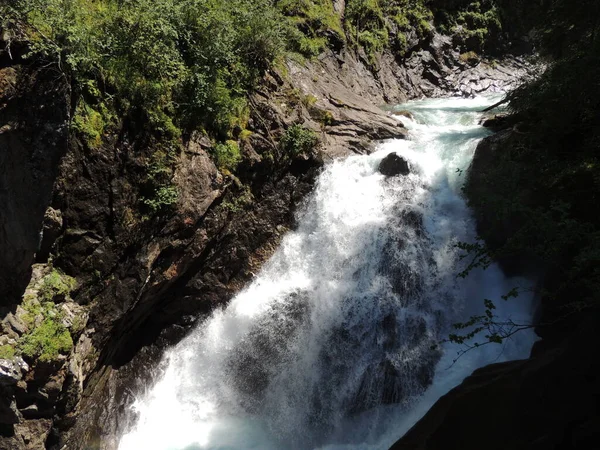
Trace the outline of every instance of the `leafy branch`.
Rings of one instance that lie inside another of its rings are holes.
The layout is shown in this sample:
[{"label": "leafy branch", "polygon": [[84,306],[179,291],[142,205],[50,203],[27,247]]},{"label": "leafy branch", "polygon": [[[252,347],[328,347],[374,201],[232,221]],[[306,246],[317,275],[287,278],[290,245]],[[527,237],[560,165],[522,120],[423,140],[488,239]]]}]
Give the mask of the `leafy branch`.
[{"label": "leafy branch", "polygon": [[[516,322],[510,318],[501,318],[495,313],[496,307],[493,301],[485,298],[484,303],[485,309],[484,314],[471,316],[467,321],[453,324],[453,329],[457,331],[449,334],[448,339],[442,341],[458,344],[464,347],[457,352],[457,357],[453,360],[452,366],[465,354],[472,350],[491,344],[501,344],[514,335],[521,331],[533,328],[535,325],[531,323],[522,323]],[[533,288],[523,288],[515,287],[506,294],[500,297],[505,301],[511,298],[516,298],[522,291],[531,291]],[[476,337],[481,337],[484,339],[471,342]]]},{"label": "leafy branch", "polygon": [[465,279],[473,269],[478,268],[487,269],[492,263],[492,256],[489,250],[482,241],[479,237],[475,243],[459,242],[455,247],[466,252],[460,256],[460,261],[470,257],[471,258],[465,269],[456,276]]}]

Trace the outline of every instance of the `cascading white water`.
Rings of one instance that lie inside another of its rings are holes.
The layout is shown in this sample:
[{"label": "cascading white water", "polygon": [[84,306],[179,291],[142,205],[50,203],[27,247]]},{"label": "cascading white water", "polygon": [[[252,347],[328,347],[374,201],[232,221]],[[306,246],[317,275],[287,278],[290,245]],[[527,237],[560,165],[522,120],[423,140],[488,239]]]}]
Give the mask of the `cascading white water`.
[{"label": "cascading white water", "polygon": [[[459,348],[451,344],[435,345],[448,335],[451,324],[481,312],[484,298],[496,299],[526,280],[506,279],[497,267],[474,271],[466,280],[456,278],[462,266],[455,243],[474,240],[474,223],[459,189],[477,143],[487,132],[477,124],[478,110],[494,101],[489,99],[417,101],[404,106],[415,114],[416,122],[403,118],[412,133],[409,141],[396,140],[382,144],[377,152],[367,156],[354,156],[328,164],[320,176],[315,190],[300,213],[298,230],[289,233],[255,280],[224,309],[217,311],[164,357],[162,377],[134,406],[140,416],[136,427],[121,439],[120,450],[245,449],[387,449],[440,397],[476,368],[491,362],[526,357],[534,338],[526,331],[504,344],[467,353],[454,365],[450,364]],[[410,162],[411,175],[387,178],[377,172],[380,160],[395,151]],[[498,301],[499,314],[525,321],[530,317],[531,299],[522,296],[510,302]]]}]

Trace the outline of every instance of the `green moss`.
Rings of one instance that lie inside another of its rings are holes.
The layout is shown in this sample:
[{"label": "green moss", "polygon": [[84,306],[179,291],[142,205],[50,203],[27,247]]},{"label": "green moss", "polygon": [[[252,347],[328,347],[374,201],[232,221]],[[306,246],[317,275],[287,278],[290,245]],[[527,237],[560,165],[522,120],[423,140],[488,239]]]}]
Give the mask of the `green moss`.
[{"label": "green moss", "polygon": [[15,349],[12,345],[7,344],[5,345],[0,346],[0,359],[12,359],[15,357],[16,353]]},{"label": "green moss", "polygon": [[36,318],[42,314],[43,310],[42,305],[38,298],[34,296],[25,296],[21,305],[25,311],[25,312],[21,318],[26,325],[29,329],[33,329],[35,325]]},{"label": "green moss", "polygon": [[73,120],[73,128],[83,139],[89,148],[96,149],[100,147],[102,143],[102,136],[103,136],[106,124],[102,115],[102,114],[86,104],[82,102],[77,108]]},{"label": "green moss", "polygon": [[245,129],[244,129],[240,132],[239,136],[239,140],[242,141],[247,141],[253,134],[253,132],[249,130]]},{"label": "green moss", "polygon": [[19,347],[22,354],[32,359],[38,359],[45,362],[56,360],[60,354],[69,352],[73,346],[73,342],[69,331],[61,322],[62,316],[59,311],[52,307],[48,307],[45,311],[46,315],[41,323],[37,326],[29,333],[24,335],[19,342]]},{"label": "green moss", "polygon": [[54,268],[53,268],[50,273],[45,276],[44,277],[39,287],[38,296],[42,302],[46,302],[53,301],[55,298],[60,297],[64,298],[68,296],[76,286],[76,281],[74,278],[67,275]]},{"label": "green moss", "polygon": [[84,329],[87,322],[86,317],[84,314],[79,314],[81,315],[76,315],[73,319],[70,329],[71,332],[76,335],[82,332]]},{"label": "green moss", "polygon": [[[64,311],[53,302],[44,300],[49,297],[41,289],[38,293],[39,297],[31,296],[26,296],[21,305],[26,312],[20,317],[27,326],[28,330],[25,334],[21,336],[16,345],[17,352],[31,359],[39,359],[46,362],[57,359],[59,354],[69,352],[74,344],[68,329],[64,324]],[[55,274],[61,274],[54,269],[51,273],[45,277],[43,283],[47,283],[54,289],[57,284],[57,278]],[[64,281],[64,274],[60,279]]]},{"label": "green moss", "polygon": [[460,54],[459,59],[464,63],[475,65],[480,59],[478,55],[474,51],[471,51]]},{"label": "green moss", "polygon": [[310,94],[306,95],[302,98],[302,103],[303,103],[305,107],[309,108],[314,106],[317,103],[318,99],[314,95]]},{"label": "green moss", "polygon": [[247,207],[253,204],[254,197],[250,190],[247,186],[243,186],[241,193],[233,197],[227,198],[222,204],[222,208],[233,213],[243,211]]},{"label": "green moss", "polygon": [[311,117],[322,125],[327,126],[333,124],[334,120],[334,116],[330,111],[326,110],[313,106],[309,109],[309,113]]}]

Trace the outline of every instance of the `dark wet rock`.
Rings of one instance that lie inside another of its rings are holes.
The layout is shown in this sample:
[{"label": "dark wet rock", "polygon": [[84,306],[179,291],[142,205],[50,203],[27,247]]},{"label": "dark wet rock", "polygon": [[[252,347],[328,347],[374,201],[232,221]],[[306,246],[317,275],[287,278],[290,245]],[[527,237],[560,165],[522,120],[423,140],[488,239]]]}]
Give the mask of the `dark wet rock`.
[{"label": "dark wet rock", "polygon": [[16,424],[5,432],[2,437],[2,444],[6,446],[4,448],[12,450],[41,450],[46,448],[46,441],[51,431],[52,423],[52,419],[41,419],[39,420],[29,420]]},{"label": "dark wet rock", "polygon": [[424,233],[423,213],[415,209],[406,209],[401,212],[400,218],[404,223],[412,228],[417,236],[422,236]]},{"label": "dark wet rock", "polygon": [[38,249],[45,212],[50,202],[60,160],[67,150],[67,131],[69,116],[68,88],[48,71],[16,65],[0,68],[0,150],[0,212],[0,291],[2,295],[0,303],[7,305],[18,301],[27,284],[35,254]]},{"label": "dark wet rock", "polygon": [[[478,145],[467,174],[467,180],[464,191],[474,212],[477,223],[477,233],[484,238],[489,248],[493,251],[500,249],[520,228],[527,219],[523,209],[515,208],[502,215],[498,215],[496,204],[488,199],[495,198],[500,194],[514,196],[514,192],[507,192],[507,172],[512,166],[511,154],[518,148],[523,137],[509,129],[501,131],[481,141]],[[497,261],[507,275],[525,274],[532,275],[542,270],[543,262],[534,256],[533,252],[524,251],[518,254],[511,253],[498,255]],[[516,192],[522,204],[531,206],[536,199],[534,190],[530,188],[523,188]],[[516,175],[521,176],[519,171]]]},{"label": "dark wet rock", "polygon": [[36,255],[36,260],[39,262],[43,262],[47,261],[49,255],[52,247],[62,231],[63,221],[61,211],[53,208],[49,206],[44,216],[42,232],[42,240],[40,244],[40,248]]},{"label": "dark wet rock", "polygon": [[391,153],[383,158],[378,168],[380,173],[386,176],[408,175],[410,172],[409,164],[404,158],[395,153]]},{"label": "dark wet rock", "polygon": [[301,331],[309,315],[308,292],[296,292],[289,294],[288,300],[280,302],[272,306],[256,324],[232,354],[228,363],[229,373],[225,374],[232,377],[234,385],[245,399],[244,406],[251,411],[259,407],[262,402],[272,376],[277,374],[291,354],[288,349],[289,345],[294,345],[294,335]]},{"label": "dark wet rock", "polygon": [[513,119],[510,115],[502,113],[503,114],[496,114],[491,116],[487,116],[481,119],[480,124],[484,127],[488,128],[494,131],[498,131],[509,127],[513,125]]},{"label": "dark wet rock", "polygon": [[18,317],[12,313],[8,313],[4,320],[11,328],[14,331],[19,335],[24,334],[27,330],[27,325]]},{"label": "dark wet rock", "polygon": [[[18,423],[21,421],[22,417],[17,408],[15,400],[2,396],[0,399],[0,425],[13,425]],[[0,435],[1,437],[1,430]]]}]

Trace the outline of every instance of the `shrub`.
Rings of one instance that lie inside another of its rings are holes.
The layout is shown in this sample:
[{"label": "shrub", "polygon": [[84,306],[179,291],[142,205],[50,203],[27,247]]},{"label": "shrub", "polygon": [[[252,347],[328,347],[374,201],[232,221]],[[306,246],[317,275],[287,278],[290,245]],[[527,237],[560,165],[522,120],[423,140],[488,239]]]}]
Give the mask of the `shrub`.
[{"label": "shrub", "polygon": [[175,205],[179,197],[179,194],[175,186],[161,186],[156,188],[152,196],[150,197],[142,197],[142,202],[149,210],[153,214],[164,213],[168,209]]},{"label": "shrub", "polygon": [[242,158],[240,152],[237,142],[229,140],[224,143],[220,143],[215,146],[213,150],[214,159],[218,168],[224,170],[231,172],[235,171]]},{"label": "shrub", "polygon": [[291,49],[307,57],[313,57],[319,55],[329,44],[336,45],[344,44],[345,36],[340,19],[333,9],[333,3],[329,0],[281,0],[276,4],[279,8],[289,19],[290,26],[287,31],[288,44]]},{"label": "shrub", "polygon": [[314,131],[307,129],[300,125],[296,124],[288,128],[280,141],[280,146],[283,152],[284,156],[289,156],[294,157],[302,153],[308,153],[315,147],[318,142],[318,137]]},{"label": "shrub", "polygon": [[[232,105],[242,102],[248,90],[285,47],[286,23],[278,9],[274,8],[269,0],[240,0],[234,3],[209,0],[133,0],[122,2],[115,0],[18,0],[10,10],[5,6],[2,12],[10,15],[6,23],[20,23],[20,29],[27,29],[30,42],[30,55],[46,61],[47,66],[72,77],[76,94],[85,95],[86,88],[91,82],[97,86],[99,100],[108,102],[119,116],[130,116],[132,125],[141,131],[178,136],[177,128],[201,126],[225,135],[230,124],[229,113]],[[83,107],[74,125],[93,145],[97,145],[101,127],[98,115]]]},{"label": "shrub", "polygon": [[178,201],[178,192],[176,188],[172,183],[173,169],[175,162],[175,156],[173,152],[157,151],[152,154],[147,165],[146,179],[142,187],[141,203],[148,212],[154,215],[167,212]]}]

